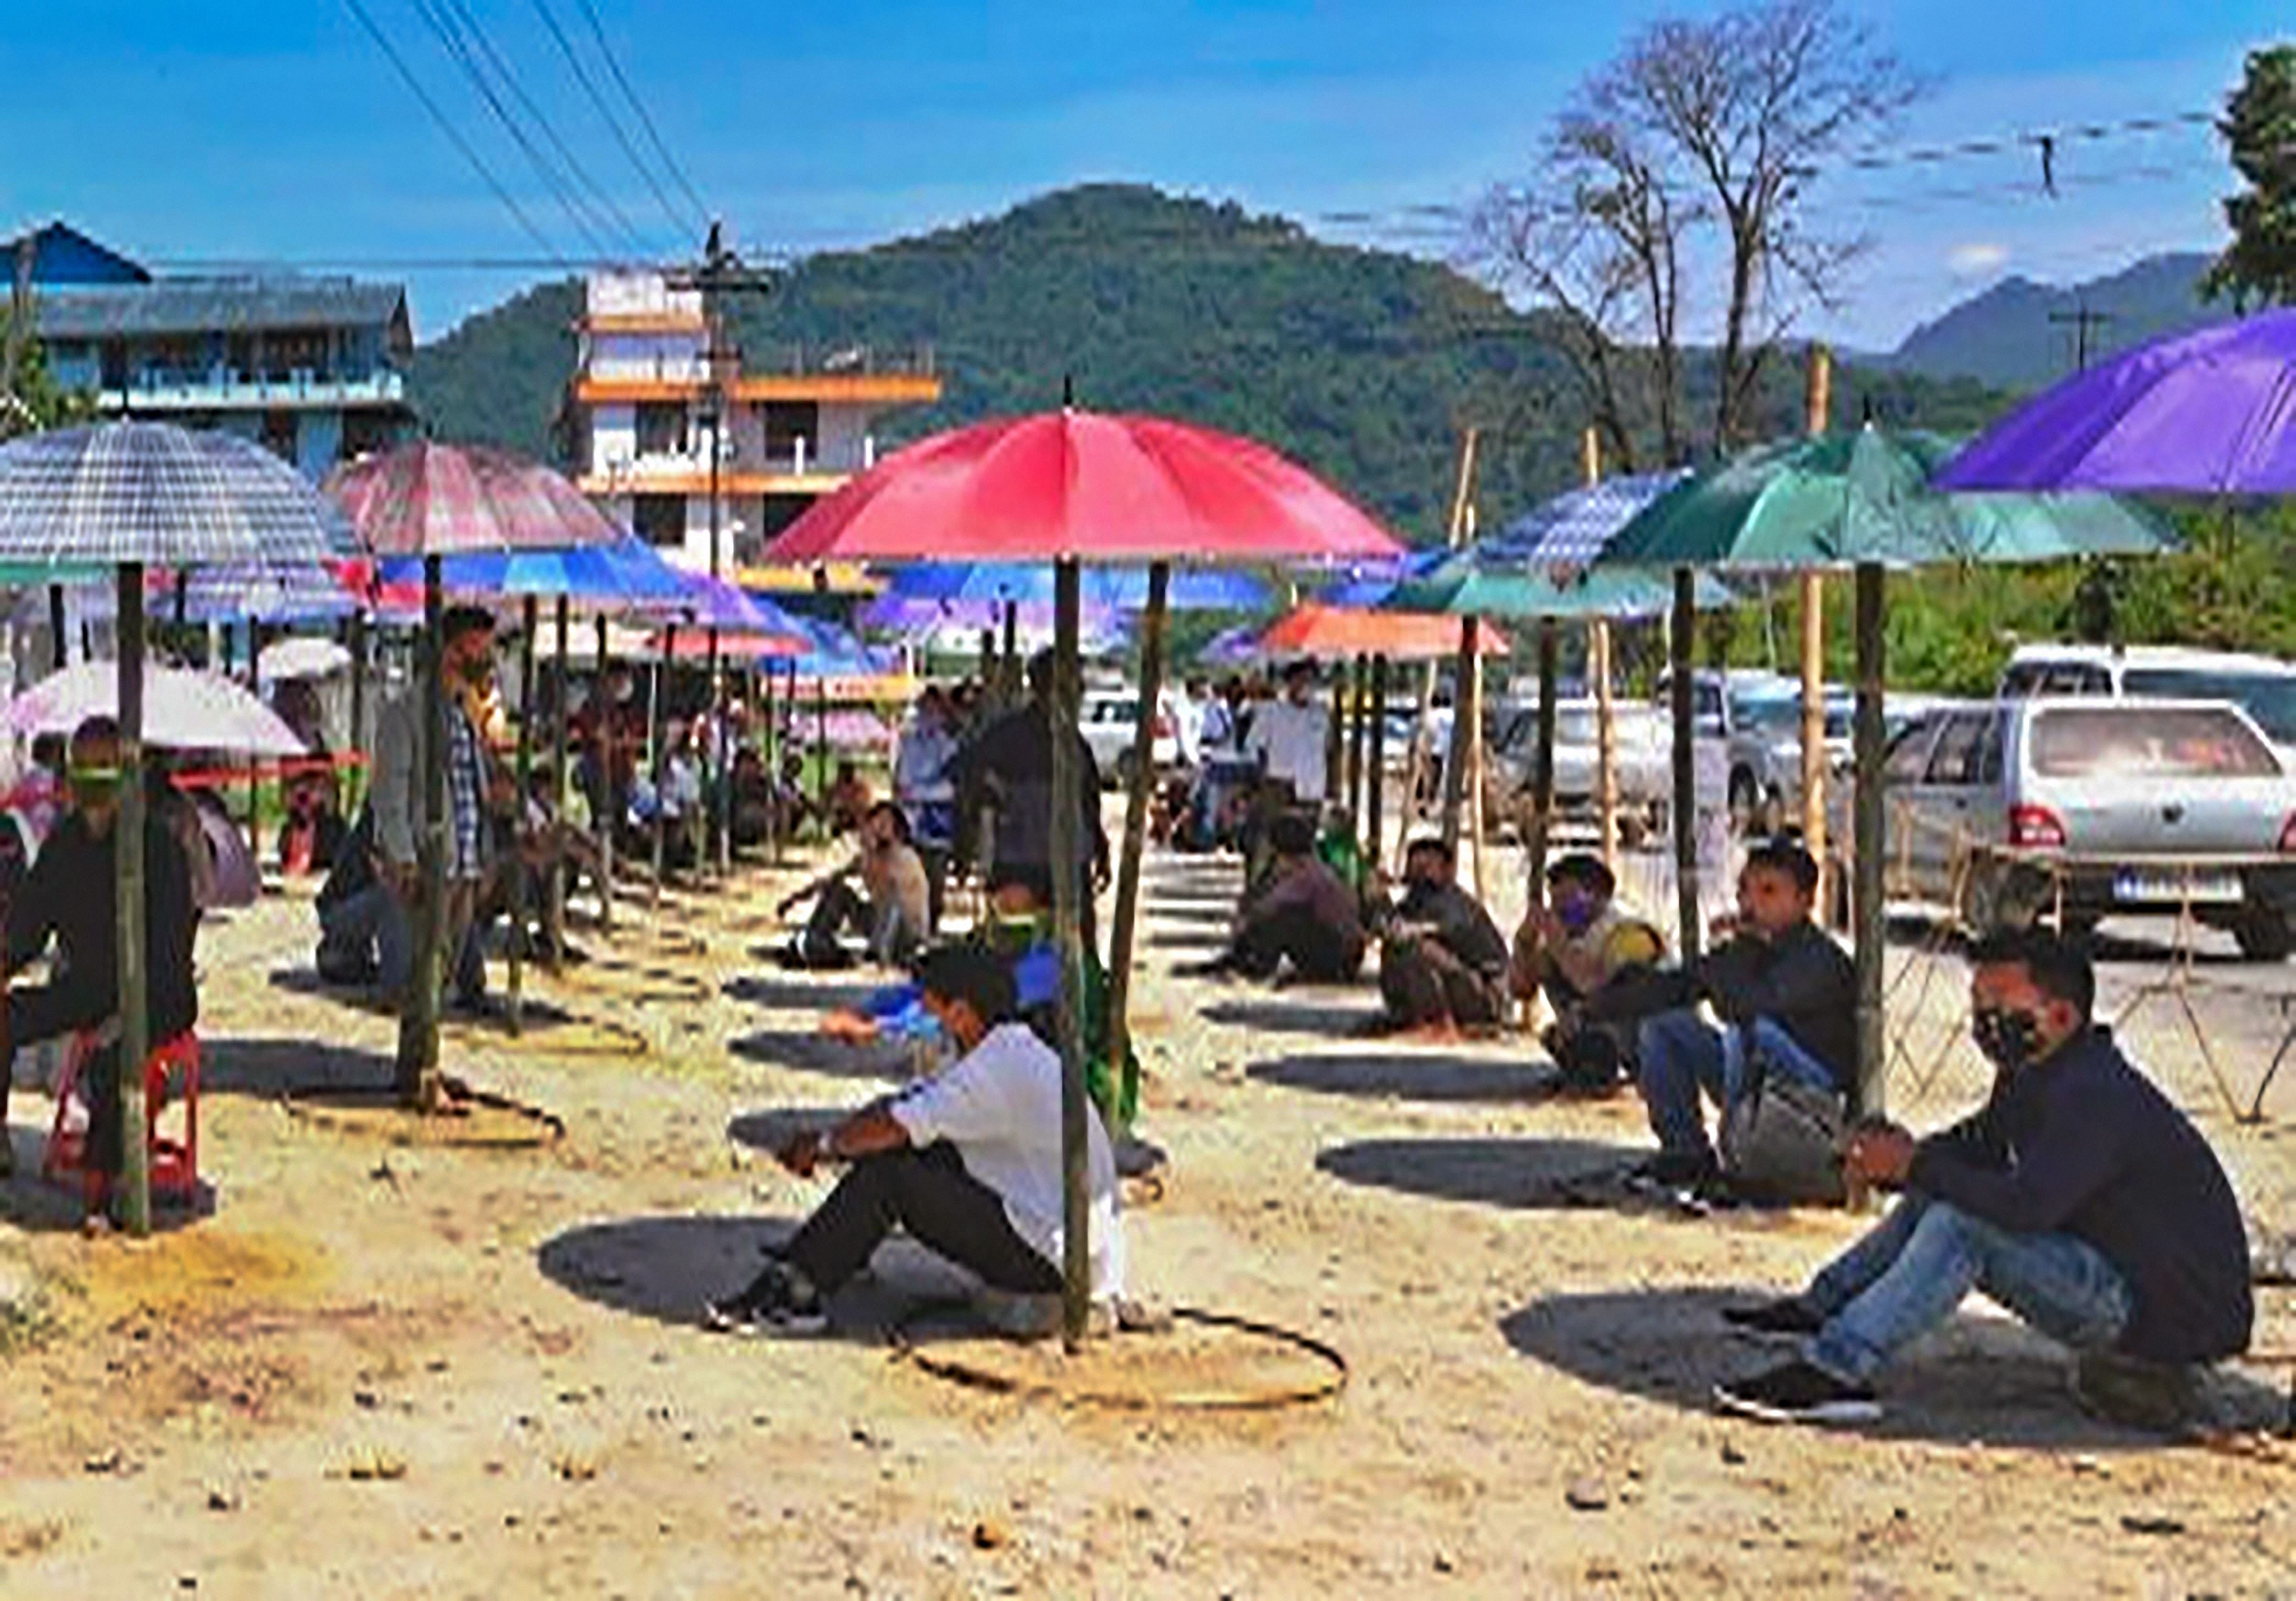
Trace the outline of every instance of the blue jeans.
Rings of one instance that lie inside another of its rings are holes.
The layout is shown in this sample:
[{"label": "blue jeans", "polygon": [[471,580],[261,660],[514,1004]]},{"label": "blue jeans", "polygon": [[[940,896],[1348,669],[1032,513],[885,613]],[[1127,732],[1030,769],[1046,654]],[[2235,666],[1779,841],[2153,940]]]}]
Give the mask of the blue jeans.
[{"label": "blue jeans", "polygon": [[2037,1330],[2075,1350],[2101,1350],[2115,1344],[2133,1311],[2133,1295],[2124,1277],[2099,1250],[2075,1237],[2062,1233],[2014,1234],[1987,1222],[1948,1203],[1909,1192],[1898,1202],[1882,1223],[1819,1273],[1803,1298],[1828,1320],[1807,1348],[1808,1360],[1840,1377],[1864,1384],[1900,1348],[1944,1320],[1973,1288],[1983,1292]]},{"label": "blue jeans", "polygon": [[1685,1008],[1661,1013],[1644,1020],[1637,1033],[1639,1083],[1652,1129],[1665,1155],[1714,1161],[1700,1099],[1702,1091],[1725,1111],[1742,1099],[1749,1084],[1749,1062],[1760,1062],[1765,1071],[1818,1088],[1837,1089],[1834,1073],[1802,1048],[1780,1024],[1763,1017],[1742,1028],[1718,1028],[1705,1022],[1695,1009]]}]

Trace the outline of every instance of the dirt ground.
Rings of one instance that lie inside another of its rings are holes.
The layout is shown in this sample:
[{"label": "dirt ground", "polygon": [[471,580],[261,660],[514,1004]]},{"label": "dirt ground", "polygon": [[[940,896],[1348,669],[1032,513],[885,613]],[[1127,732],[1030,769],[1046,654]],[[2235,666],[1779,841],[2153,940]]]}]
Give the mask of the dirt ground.
[{"label": "dirt ground", "polygon": [[[482,1119],[469,1145],[389,1143],[362,1113],[318,1092],[387,1080],[392,1024],[312,989],[308,892],[281,894],[201,938],[209,1079],[201,1135],[213,1210],[144,1243],[82,1240],[60,1193],[25,1175],[1,1189],[0,1425],[0,1595],[381,1597],[836,1595],[2296,1596],[2296,1443],[2173,1448],[2088,1420],[2069,1400],[2058,1352],[1980,1306],[1887,1376],[1885,1421],[1847,1433],[1767,1429],[1714,1416],[1709,1386],[1772,1355],[1713,1316],[1734,1295],[1794,1284],[1861,1224],[1823,1213],[1696,1220],[1596,1203],[1556,1182],[1647,1144],[1636,1106],[1546,1099],[1542,1060],[1521,1042],[1418,1050],[1347,1039],[1374,991],[1269,991],[1176,979],[1168,969],[1218,939],[1234,866],[1165,857],[1151,861],[1137,1013],[1150,1076],[1143,1130],[1172,1153],[1164,1194],[1128,1213],[1134,1287],[1150,1298],[1294,1327],[1344,1353],[1349,1383],[1336,1400],[1251,1413],[1121,1409],[982,1393],[928,1375],[887,1345],[890,1321],[955,1281],[898,1243],[838,1307],[848,1333],[818,1343],[742,1343],[701,1332],[693,1313],[820,1196],[755,1148],[769,1114],[855,1104],[898,1066],[814,1038],[819,1009],[866,981],[785,976],[763,958],[782,876],[628,907],[607,960],[535,987],[561,1009],[521,1041],[458,1025],[447,1048],[455,1071],[563,1119],[562,1139],[525,1149],[518,1120]],[[2287,1226],[2296,1097],[2255,1130],[2232,1122],[2171,1012],[2154,1009],[2137,1032],[2147,1058],[2217,1141],[2255,1216]],[[1086,1375],[1179,1388],[1312,1380],[1312,1360],[1241,1336],[1188,1327]],[[2201,1007],[2226,1068],[2251,1083],[2278,1036],[2277,976],[2234,974]],[[1926,1126],[1976,1097],[1983,1079],[1965,1050],[1899,1110]],[[2256,1365],[2218,1382],[2228,1414],[2265,1419],[2284,1399],[2287,1369]],[[1960,973],[1943,958],[1907,1040],[1922,1061],[1953,1026]],[[2116,947],[2106,994],[2122,1000],[2161,968],[2142,930]],[[19,1166],[36,1168],[48,1102],[20,1089],[12,1112]],[[2265,1289],[2259,1351],[2296,1351],[2291,1292]],[[1920,962],[1902,952],[1901,1013],[1920,988]],[[1023,1370],[1058,1377],[1058,1359],[1026,1353]]]}]

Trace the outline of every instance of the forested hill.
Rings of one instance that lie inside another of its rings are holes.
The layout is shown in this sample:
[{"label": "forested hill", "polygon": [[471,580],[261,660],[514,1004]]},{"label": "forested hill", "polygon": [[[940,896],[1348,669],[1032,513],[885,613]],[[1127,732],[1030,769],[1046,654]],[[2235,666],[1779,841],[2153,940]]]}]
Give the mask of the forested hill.
[{"label": "forested hill", "polygon": [[[1539,323],[1448,267],[1405,255],[1322,243],[1289,221],[1128,185],[1095,185],[1044,195],[997,217],[862,250],[809,257],[770,296],[733,306],[747,365],[768,369],[798,346],[811,358],[862,346],[895,356],[928,345],[948,384],[941,404],[886,420],[890,441],[980,417],[1054,406],[1070,381],[1081,405],[1168,413],[1261,437],[1323,473],[1413,539],[1439,535],[1463,423],[1485,429],[1477,499],[1487,522],[1570,482],[1583,414]],[[439,437],[491,439],[540,455],[573,357],[574,284],[536,288],[417,352],[411,385],[425,421]],[[1887,380],[1892,421],[1964,427],[1984,397],[1901,376]],[[1777,374],[1776,427],[1793,427],[1792,373]],[[1862,380],[1837,387],[1837,406],[1856,405]]]}]

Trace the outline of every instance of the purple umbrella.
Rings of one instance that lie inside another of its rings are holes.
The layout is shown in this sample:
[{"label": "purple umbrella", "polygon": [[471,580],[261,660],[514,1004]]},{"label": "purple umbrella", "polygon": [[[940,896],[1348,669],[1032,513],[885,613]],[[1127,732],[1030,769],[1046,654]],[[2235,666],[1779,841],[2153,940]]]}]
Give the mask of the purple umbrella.
[{"label": "purple umbrella", "polygon": [[2250,495],[2296,494],[2296,307],[2152,341],[2061,382],[1999,421],[1936,473],[1935,485],[1949,491],[2094,491]]}]

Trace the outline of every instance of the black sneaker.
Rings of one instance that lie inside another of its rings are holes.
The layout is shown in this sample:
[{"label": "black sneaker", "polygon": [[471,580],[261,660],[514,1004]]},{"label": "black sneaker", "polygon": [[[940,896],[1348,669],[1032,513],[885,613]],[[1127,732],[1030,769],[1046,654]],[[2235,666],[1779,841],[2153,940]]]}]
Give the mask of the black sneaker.
[{"label": "black sneaker", "polygon": [[1870,1421],[1882,1416],[1878,1400],[1869,1387],[1843,1381],[1807,1361],[1798,1360],[1776,1367],[1753,1377],[1716,1385],[1713,1397],[1721,1409],[1768,1422],[1847,1423]]},{"label": "black sneaker", "polygon": [[1754,1305],[1724,1308],[1720,1314],[1724,1321],[1737,1328],[1765,1335],[1805,1336],[1816,1334],[1823,1326],[1825,1319],[1800,1296],[1788,1296]]},{"label": "black sneaker", "polygon": [[712,1330],[748,1336],[793,1336],[819,1335],[829,1327],[825,1308],[813,1287],[787,1264],[775,1260],[746,1289],[729,1300],[705,1303],[702,1324]]}]

